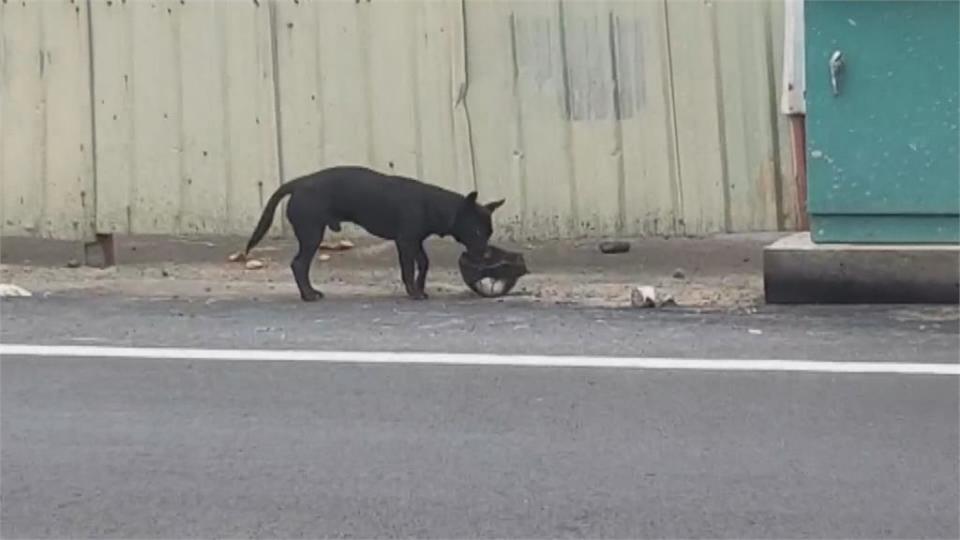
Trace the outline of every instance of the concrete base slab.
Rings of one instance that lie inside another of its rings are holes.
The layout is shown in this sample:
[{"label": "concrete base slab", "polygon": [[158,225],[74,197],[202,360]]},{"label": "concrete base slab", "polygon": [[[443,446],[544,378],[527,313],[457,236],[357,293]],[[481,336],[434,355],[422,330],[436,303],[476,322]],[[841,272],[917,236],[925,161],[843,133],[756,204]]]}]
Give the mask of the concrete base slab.
[{"label": "concrete base slab", "polygon": [[960,300],[960,245],[892,245],[814,244],[808,231],[783,238],[764,248],[764,287],[766,303],[922,303],[957,304]]}]

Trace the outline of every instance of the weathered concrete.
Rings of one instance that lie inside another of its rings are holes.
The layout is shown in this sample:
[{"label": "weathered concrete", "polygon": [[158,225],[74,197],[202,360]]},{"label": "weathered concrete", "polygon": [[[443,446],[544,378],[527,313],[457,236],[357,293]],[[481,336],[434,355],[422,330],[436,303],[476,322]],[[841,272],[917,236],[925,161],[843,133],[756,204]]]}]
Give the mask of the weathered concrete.
[{"label": "weathered concrete", "polygon": [[814,244],[808,233],[799,233],[778,240],[764,249],[764,287],[766,303],[923,303],[956,304],[960,298],[960,245],[886,245]]}]

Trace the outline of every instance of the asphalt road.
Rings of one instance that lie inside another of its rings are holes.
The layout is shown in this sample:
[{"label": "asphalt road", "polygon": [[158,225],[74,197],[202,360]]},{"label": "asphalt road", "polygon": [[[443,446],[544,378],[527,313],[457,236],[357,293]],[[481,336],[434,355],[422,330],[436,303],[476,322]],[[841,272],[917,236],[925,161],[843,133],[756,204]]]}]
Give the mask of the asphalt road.
[{"label": "asphalt road", "polygon": [[[960,538],[960,395],[957,376],[648,370],[493,366],[367,365],[322,363],[3,356],[0,366],[1,530],[3,538],[418,537],[499,537]],[[108,298],[54,297],[3,301],[0,340],[5,343],[335,350],[377,350],[787,359],[871,362],[957,363],[957,310],[910,308],[818,308],[766,309],[757,314],[622,311],[533,307],[481,301],[448,303],[374,302],[195,302]]]}]

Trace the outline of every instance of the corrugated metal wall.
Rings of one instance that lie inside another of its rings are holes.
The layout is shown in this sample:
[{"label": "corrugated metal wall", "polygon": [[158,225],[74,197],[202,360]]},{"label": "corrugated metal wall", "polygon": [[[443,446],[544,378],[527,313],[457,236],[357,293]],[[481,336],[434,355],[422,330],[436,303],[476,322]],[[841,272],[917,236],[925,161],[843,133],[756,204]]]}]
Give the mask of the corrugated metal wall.
[{"label": "corrugated metal wall", "polygon": [[788,141],[776,105],[782,41],[782,3],[763,0],[498,1],[494,0],[298,0],[262,1],[174,0],[36,0],[0,4],[2,72],[0,123],[4,233],[79,238],[93,233],[249,233],[265,198],[284,180],[334,164],[357,163],[416,177],[463,192],[477,187],[483,199],[508,198],[498,215],[501,234],[520,238],[615,234],[686,234],[791,228],[795,221]]},{"label": "corrugated metal wall", "polygon": [[0,5],[0,75],[0,209],[4,233],[40,235],[67,238],[80,238],[89,234],[95,210],[94,162],[90,86],[88,19],[83,4],[38,1],[34,2],[5,2]]}]

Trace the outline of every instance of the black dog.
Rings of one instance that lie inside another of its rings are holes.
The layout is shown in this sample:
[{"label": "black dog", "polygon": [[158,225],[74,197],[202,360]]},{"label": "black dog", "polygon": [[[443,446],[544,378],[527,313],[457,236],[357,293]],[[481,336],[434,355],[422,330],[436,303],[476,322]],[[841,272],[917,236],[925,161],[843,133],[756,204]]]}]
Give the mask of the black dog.
[{"label": "black dog", "polygon": [[[398,250],[402,277],[408,296],[414,299],[428,298],[424,290],[429,261],[422,244],[429,235],[452,236],[467,248],[468,256],[482,258],[492,232],[491,213],[503,204],[504,200],[478,206],[475,191],[465,196],[405,177],[390,176],[362,167],[333,167],[284,183],[269,199],[246,248],[246,254],[262,239],[271,225],[277,205],[285,196],[290,195],[286,213],[299,243],[299,249],[290,265],[303,301],[312,301],[322,298],[323,294],[312,287],[309,277],[310,266],[327,228],[339,232],[342,222],[353,222],[375,236],[395,241]],[[414,281],[414,263],[419,271]]]}]

